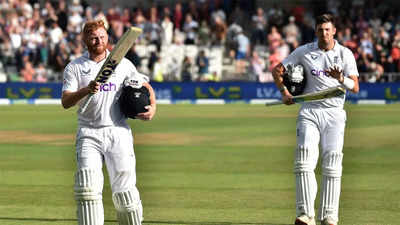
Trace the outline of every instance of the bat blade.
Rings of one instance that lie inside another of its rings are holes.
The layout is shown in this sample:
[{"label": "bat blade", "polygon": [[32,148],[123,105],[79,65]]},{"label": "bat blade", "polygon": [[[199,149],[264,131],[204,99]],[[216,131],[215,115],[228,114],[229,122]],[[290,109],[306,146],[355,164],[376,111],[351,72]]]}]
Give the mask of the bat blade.
[{"label": "bat blade", "polygon": [[[123,35],[117,43],[113,49],[108,56],[94,80],[102,84],[107,82],[114,72],[116,68],[121,61],[132,46],[138,37],[142,33],[142,29],[135,27],[130,27]],[[77,112],[81,113],[85,112],[94,94],[89,94],[86,98],[83,104]]]},{"label": "bat blade", "polygon": [[[320,100],[328,98],[337,97],[346,93],[346,91],[343,87],[337,86],[339,87],[332,87],[321,91],[295,96],[293,97],[293,101],[296,103],[307,102]],[[266,106],[270,106],[283,104],[283,102],[281,101],[276,101],[272,102],[266,103]]]}]

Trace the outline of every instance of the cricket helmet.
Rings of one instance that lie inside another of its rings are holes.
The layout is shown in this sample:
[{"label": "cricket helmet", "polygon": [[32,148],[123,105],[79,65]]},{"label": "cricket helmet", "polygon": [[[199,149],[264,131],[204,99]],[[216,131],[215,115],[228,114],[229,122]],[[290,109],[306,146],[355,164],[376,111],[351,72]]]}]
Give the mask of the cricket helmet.
[{"label": "cricket helmet", "polygon": [[283,83],[287,88],[290,93],[290,94],[294,96],[302,94],[306,85],[306,78],[304,75],[304,70],[303,66],[299,64],[297,65],[292,65],[290,63],[287,67],[287,72],[284,74],[283,79]]},{"label": "cricket helmet", "polygon": [[124,81],[121,95],[119,101],[120,108],[123,114],[129,118],[135,119],[136,115],[143,112],[146,112],[145,106],[150,105],[150,93],[148,89],[144,86],[137,80],[133,79],[129,79]]}]

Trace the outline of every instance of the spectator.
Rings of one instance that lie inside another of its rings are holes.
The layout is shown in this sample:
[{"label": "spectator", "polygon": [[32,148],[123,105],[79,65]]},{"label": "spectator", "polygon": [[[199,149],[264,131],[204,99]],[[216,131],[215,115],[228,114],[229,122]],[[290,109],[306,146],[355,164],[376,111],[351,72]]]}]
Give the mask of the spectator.
[{"label": "spectator", "polygon": [[31,62],[30,61],[26,61],[24,64],[24,66],[21,70],[20,72],[22,80],[25,82],[32,82],[35,75],[35,71]]},{"label": "spectator", "polygon": [[181,79],[183,82],[187,82],[192,80],[192,75],[191,71],[192,65],[190,58],[187,56],[185,56],[182,65]]},{"label": "spectator", "polygon": [[200,1],[199,4],[200,4],[199,11],[199,17],[198,21],[210,21],[210,13],[209,2],[207,1]]},{"label": "spectator", "polygon": [[76,12],[81,15],[82,15],[84,11],[83,7],[80,2],[80,0],[72,0],[72,4],[70,5],[68,10],[71,14],[75,12]]},{"label": "spectator", "polygon": [[49,34],[51,46],[53,49],[63,38],[63,32],[61,28],[59,27],[57,23],[53,21],[51,27],[50,31],[49,29]]},{"label": "spectator", "polygon": [[150,20],[146,25],[144,31],[149,42],[157,46],[157,51],[159,52],[161,48],[161,39],[162,29],[160,25],[158,23],[157,18],[155,14],[153,14],[150,19]]},{"label": "spectator", "polygon": [[157,8],[154,4],[152,7],[151,5],[149,16],[149,18],[152,18],[152,16],[155,20],[156,21],[158,22],[159,21],[159,17]]},{"label": "spectator", "polygon": [[212,29],[212,33],[214,34],[214,40],[213,44],[218,45],[222,45],[225,43],[227,34],[227,26],[225,22],[221,17],[217,16],[216,18],[215,16],[215,23]]},{"label": "spectator", "polygon": [[175,5],[173,17],[174,25],[175,29],[181,30],[181,28],[183,21],[183,14],[182,7],[181,3],[177,2]]},{"label": "spectator", "polygon": [[273,50],[274,49],[278,47],[281,43],[282,37],[278,30],[276,26],[272,26],[270,32],[267,37],[268,37],[269,49]]},{"label": "spectator", "polygon": [[168,45],[172,44],[173,38],[173,24],[169,16],[167,15],[165,15],[163,20],[161,24],[161,25],[163,32],[163,39],[162,43],[166,45]]},{"label": "spectator", "polygon": [[22,44],[22,38],[21,34],[22,32],[22,28],[16,25],[11,25],[9,29],[9,34],[11,45],[14,50],[20,48]]},{"label": "spectator", "polygon": [[62,72],[67,64],[69,63],[69,59],[70,51],[65,42],[63,41],[62,41],[56,46],[55,50],[55,54],[54,58],[55,58],[54,70],[58,72]]},{"label": "spectator", "polygon": [[265,44],[265,39],[266,33],[265,29],[267,25],[267,18],[265,14],[263,9],[260,6],[258,9],[257,7],[256,15],[252,15],[253,29],[251,37],[252,43],[254,45],[258,44]]},{"label": "spectator", "polygon": [[36,72],[34,78],[35,83],[36,82],[43,83],[47,82],[48,78],[47,80],[47,72],[43,64],[41,62],[38,66],[38,69],[37,67]]},{"label": "spectator", "polygon": [[244,35],[243,30],[239,30],[238,34],[235,38],[238,47],[237,48],[235,56],[236,61],[235,62],[235,69],[237,74],[244,74],[246,65],[246,59],[248,55],[250,48],[250,43],[248,37]]},{"label": "spectator", "polygon": [[380,80],[381,77],[384,71],[382,65],[376,63],[376,62],[372,62],[368,64],[368,71],[367,71],[369,75],[367,81],[370,83],[374,83]]},{"label": "spectator", "polygon": [[139,9],[136,13],[136,16],[134,18],[134,26],[138,27],[142,29],[145,29],[146,19],[144,16],[142,11],[140,10]]},{"label": "spectator", "polygon": [[153,80],[157,82],[162,82],[164,81],[164,77],[165,73],[161,60],[161,57],[157,57],[157,61],[154,63],[153,72]]},{"label": "spectator", "polygon": [[76,43],[71,49],[72,49],[72,52],[69,57],[68,61],[73,61],[75,59],[80,58],[78,57],[82,56],[83,48],[81,44],[80,43]]},{"label": "spectator", "polygon": [[147,67],[148,67],[148,70],[152,72],[154,69],[154,65],[158,59],[157,53],[154,51],[153,50],[150,54],[150,56]]},{"label": "spectator", "polygon": [[66,4],[65,0],[60,0],[58,4],[57,15],[57,22],[59,26],[63,31],[67,31],[68,21],[68,15],[67,11]]},{"label": "spectator", "polygon": [[259,53],[258,55],[257,51],[253,51],[252,54],[251,61],[250,59],[251,68],[251,72],[253,76],[251,76],[250,80],[254,81],[263,82],[271,82],[273,81],[272,74],[265,71],[266,67],[266,64],[262,58],[260,58]]},{"label": "spectator", "polygon": [[194,21],[198,21],[199,19],[199,12],[198,14],[199,10],[198,7],[196,3],[196,1],[192,0],[190,1],[189,2],[188,9],[188,13],[186,14],[190,14],[192,17]]},{"label": "spectator", "polygon": [[293,45],[296,43],[302,42],[301,41],[301,36],[299,28],[296,24],[295,22],[295,18],[294,16],[290,16],[289,19],[289,24],[285,25],[283,28],[283,33],[285,37],[286,42],[289,44]]},{"label": "spectator", "polygon": [[131,10],[128,8],[124,8],[121,16],[121,21],[123,25],[124,29],[128,28],[132,26],[131,21],[132,21]]},{"label": "spectator", "polygon": [[81,28],[83,24],[83,20],[84,21],[80,14],[76,11],[74,11],[73,10],[72,15],[69,16],[68,21],[68,31],[71,32],[75,33],[77,34],[81,32]]},{"label": "spectator", "polygon": [[[132,25],[143,28],[145,35],[140,36],[137,43],[144,45],[151,43],[158,45],[156,50],[160,50],[162,45],[177,44],[177,45],[188,44],[208,45],[209,43],[221,46],[226,53],[232,54],[232,61],[236,57],[240,57],[237,51],[239,42],[232,38],[237,36],[236,27],[244,27],[244,33],[251,35],[252,44],[268,44],[267,50],[270,54],[272,62],[300,44],[313,41],[315,37],[314,26],[315,21],[309,16],[313,14],[313,8],[295,7],[288,11],[282,10],[277,3],[265,13],[261,7],[254,10],[250,2],[220,1],[193,0],[185,2],[185,9],[180,1],[173,5],[167,4],[163,6],[156,1],[149,10],[149,22],[143,14],[144,7],[139,3],[134,11],[127,7],[123,9],[116,5],[116,1],[112,0],[110,9],[103,10],[99,4],[87,5],[84,1],[76,0],[71,0],[71,4],[67,5],[68,0],[52,1],[32,1],[28,0],[12,1],[0,1],[0,35],[2,53],[0,55],[5,70],[13,71],[13,67],[17,67],[18,74],[24,67],[23,59],[27,58],[34,65],[41,63],[52,68],[60,67],[59,62],[61,57],[68,61],[82,54],[84,50],[80,45],[80,38],[79,34],[82,23],[89,20],[101,18],[109,25],[108,31],[115,44],[126,28]],[[338,21],[337,40],[345,46],[351,49],[357,60],[360,71],[370,71],[381,66],[385,72],[398,72],[400,65],[398,42],[400,42],[400,24],[389,3],[370,1],[366,4],[353,5],[354,1],[346,2],[329,0],[327,4],[336,16]],[[64,42],[67,51],[66,55],[58,56],[60,42]],[[202,22],[194,27],[185,23],[187,17],[193,17],[191,21]],[[235,60],[235,68],[239,70],[239,60]],[[316,10],[326,3],[315,5]],[[157,10],[162,6],[163,11],[160,15]],[[163,74],[170,76],[172,70],[168,67],[168,74]],[[179,67],[183,63],[171,63]],[[266,34],[267,24],[270,32]],[[377,81],[383,81],[382,75]],[[248,17],[254,11],[254,16]],[[289,18],[288,23],[284,18]],[[160,16],[163,20],[159,21]]]},{"label": "spectator", "polygon": [[194,45],[196,41],[197,37],[197,33],[198,25],[197,21],[193,20],[192,16],[191,14],[187,14],[185,20],[184,27],[183,25],[183,30],[186,34],[186,36],[184,44],[189,45]]},{"label": "spectator", "polygon": [[393,60],[393,64],[394,64],[396,68],[396,72],[399,72],[400,70],[400,41],[396,41],[394,42],[393,43],[393,47],[391,51],[391,59]]},{"label": "spectator", "polygon": [[198,44],[201,46],[205,46],[210,44],[210,38],[211,32],[206,20],[203,20],[201,23],[198,34]]},{"label": "spectator", "polygon": [[234,9],[230,16],[229,17],[229,24],[235,23],[242,27],[247,25],[245,24],[248,23],[247,17],[247,13],[243,11],[239,4],[237,4]]},{"label": "spectator", "polygon": [[7,66],[12,65],[14,62],[14,53],[9,39],[4,37],[3,42],[0,43],[0,50],[1,62],[6,71],[4,72],[7,72]]},{"label": "spectator", "polygon": [[196,65],[198,68],[199,75],[198,80],[200,81],[204,81],[205,79],[205,78],[209,72],[209,60],[207,56],[206,55],[204,50],[201,50],[198,55],[196,59]]},{"label": "spectator", "polygon": [[374,54],[374,50],[371,38],[368,33],[363,33],[360,41],[360,45],[361,53],[367,57],[369,58],[373,58]]}]

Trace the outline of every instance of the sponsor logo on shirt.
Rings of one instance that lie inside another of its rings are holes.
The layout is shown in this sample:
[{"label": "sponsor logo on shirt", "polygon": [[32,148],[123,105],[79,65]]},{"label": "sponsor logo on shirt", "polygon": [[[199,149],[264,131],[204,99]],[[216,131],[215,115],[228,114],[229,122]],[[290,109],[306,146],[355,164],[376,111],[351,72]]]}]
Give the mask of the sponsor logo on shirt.
[{"label": "sponsor logo on shirt", "polygon": [[116,91],[117,91],[117,88],[116,84],[115,84],[111,82],[107,82],[109,83],[105,83],[100,86],[100,92]]},{"label": "sponsor logo on shirt", "polygon": [[334,56],[334,64],[338,64],[338,56]]},{"label": "sponsor logo on shirt", "polygon": [[312,75],[315,76],[319,77],[322,76],[327,76],[328,78],[328,74],[323,70],[312,69],[311,72]]},{"label": "sponsor logo on shirt", "polygon": [[311,53],[311,58],[314,60],[318,58],[318,55],[312,54]]},{"label": "sponsor logo on shirt", "polygon": [[86,71],[82,69],[82,74],[83,76],[88,75],[89,75],[91,71],[90,68]]}]

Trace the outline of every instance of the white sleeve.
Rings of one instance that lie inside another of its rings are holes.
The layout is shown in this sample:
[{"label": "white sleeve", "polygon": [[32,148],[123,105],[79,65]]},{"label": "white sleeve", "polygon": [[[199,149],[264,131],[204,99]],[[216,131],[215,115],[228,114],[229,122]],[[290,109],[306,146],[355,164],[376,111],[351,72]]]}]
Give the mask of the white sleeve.
[{"label": "white sleeve", "polygon": [[138,83],[144,83],[144,82],[148,83],[150,81],[149,77],[137,71],[136,67],[134,65],[131,61],[127,60],[128,61],[129,61],[130,72],[125,79],[130,79],[134,78],[136,80],[140,82]]},{"label": "white sleeve", "polygon": [[303,48],[302,46],[295,49],[295,50],[281,62],[285,68],[285,70],[289,69],[287,67],[289,64],[294,65],[295,65],[299,64],[300,60],[300,56],[304,55],[303,54]]},{"label": "white sleeve", "polygon": [[353,54],[349,49],[345,48],[343,51],[343,60],[344,64],[343,71],[344,76],[355,75],[355,76],[359,76],[359,75],[356,62]]},{"label": "white sleeve", "polygon": [[74,92],[78,90],[78,81],[75,73],[74,72],[71,64],[68,64],[64,70],[63,77],[63,82],[62,91],[69,91]]},{"label": "white sleeve", "polygon": [[140,79],[144,79],[142,80],[147,83],[151,81],[150,80],[149,77],[139,72],[136,73],[142,78]]}]

